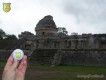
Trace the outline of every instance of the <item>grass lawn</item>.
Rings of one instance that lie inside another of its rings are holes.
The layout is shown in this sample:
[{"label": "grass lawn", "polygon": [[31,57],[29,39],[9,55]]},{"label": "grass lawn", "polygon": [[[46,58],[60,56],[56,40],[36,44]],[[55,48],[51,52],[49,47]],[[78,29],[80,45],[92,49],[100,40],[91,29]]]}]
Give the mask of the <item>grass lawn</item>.
[{"label": "grass lawn", "polygon": [[[88,66],[90,67],[86,66],[78,66],[66,65],[62,65],[54,67],[53,67],[46,65],[37,65],[29,63],[28,66],[26,74],[25,80],[106,80],[106,67],[98,67]],[[5,64],[4,62],[0,62],[0,76],[1,78],[3,68]]]},{"label": "grass lawn", "polygon": [[[97,67],[89,66],[91,67],[85,66],[78,66],[66,65],[62,65],[54,67],[52,67],[45,65],[41,65],[29,64],[28,67],[26,75],[26,80],[106,80],[106,67]],[[79,74],[79,78],[78,76]],[[85,75],[85,79],[84,77]]]}]

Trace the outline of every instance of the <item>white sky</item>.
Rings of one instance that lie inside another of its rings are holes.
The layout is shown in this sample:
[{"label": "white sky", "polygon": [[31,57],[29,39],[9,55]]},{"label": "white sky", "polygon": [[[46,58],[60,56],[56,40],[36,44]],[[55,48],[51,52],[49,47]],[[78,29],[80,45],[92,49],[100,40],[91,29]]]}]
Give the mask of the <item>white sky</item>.
[{"label": "white sky", "polygon": [[[67,30],[69,35],[74,32],[76,32],[80,34],[85,33],[98,33],[96,34],[102,33],[106,33],[106,0],[0,0],[0,28],[1,28],[8,34],[13,34],[17,35],[24,31],[29,31],[35,34],[34,28],[35,30],[36,25],[40,19],[47,15],[52,15],[55,22],[58,28],[59,27],[65,27]],[[7,13],[6,14],[3,10],[3,2],[11,2],[11,11]]]}]

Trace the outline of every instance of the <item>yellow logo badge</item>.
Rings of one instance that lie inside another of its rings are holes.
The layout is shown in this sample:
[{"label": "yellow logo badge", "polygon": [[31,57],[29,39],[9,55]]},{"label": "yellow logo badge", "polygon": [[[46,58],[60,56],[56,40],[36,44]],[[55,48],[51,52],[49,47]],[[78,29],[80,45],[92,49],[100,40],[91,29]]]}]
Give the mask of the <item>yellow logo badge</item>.
[{"label": "yellow logo badge", "polygon": [[11,3],[3,3],[3,11],[5,12],[9,12],[11,9]]},{"label": "yellow logo badge", "polygon": [[21,57],[21,53],[20,52],[16,52],[16,58],[20,58]]}]

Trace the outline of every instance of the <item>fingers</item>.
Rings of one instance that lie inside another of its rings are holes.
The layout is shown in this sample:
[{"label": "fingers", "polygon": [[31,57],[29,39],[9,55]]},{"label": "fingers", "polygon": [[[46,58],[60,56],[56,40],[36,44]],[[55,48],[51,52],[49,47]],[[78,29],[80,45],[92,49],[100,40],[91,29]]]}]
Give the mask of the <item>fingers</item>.
[{"label": "fingers", "polygon": [[12,54],[11,54],[7,61],[7,62],[4,69],[2,77],[3,77],[8,70],[10,70],[10,69],[13,64],[14,59],[13,58]]},{"label": "fingers", "polygon": [[25,74],[27,66],[27,56],[25,55],[21,61],[21,64],[20,62],[19,66],[16,71],[17,77],[16,75],[16,80],[24,80],[25,76]]},{"label": "fingers", "polygon": [[27,56],[25,55],[22,60],[18,68],[18,69],[23,71],[25,73],[27,66]]},{"label": "fingers", "polygon": [[27,66],[27,56],[25,56],[23,66],[22,71],[25,73]]},{"label": "fingers", "polygon": [[12,65],[14,60],[12,55],[12,53],[7,61],[6,65],[5,66],[4,71],[7,71],[10,66],[11,68],[11,64]]},{"label": "fingers", "polygon": [[19,61],[18,60],[14,60],[14,61],[11,67],[11,70],[16,70],[19,63]]}]

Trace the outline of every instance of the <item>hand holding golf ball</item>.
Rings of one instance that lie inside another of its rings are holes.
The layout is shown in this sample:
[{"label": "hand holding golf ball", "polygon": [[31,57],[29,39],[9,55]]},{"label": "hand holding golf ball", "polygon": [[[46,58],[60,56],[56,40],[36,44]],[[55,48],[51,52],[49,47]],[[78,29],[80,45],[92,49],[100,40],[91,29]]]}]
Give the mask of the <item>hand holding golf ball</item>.
[{"label": "hand holding golf ball", "polygon": [[13,52],[13,58],[17,60],[21,60],[24,56],[24,52],[20,49],[15,49]]},{"label": "hand holding golf ball", "polygon": [[[18,80],[16,79],[20,80],[24,80],[25,76],[25,74],[27,66],[27,56],[23,54],[25,53],[20,49],[17,49],[13,51],[12,54],[12,56],[11,54],[7,61],[6,65],[5,65],[3,73],[2,80],[11,80],[15,79]],[[19,61],[20,59],[21,61]],[[22,59],[23,60],[21,60],[21,59]]]}]

